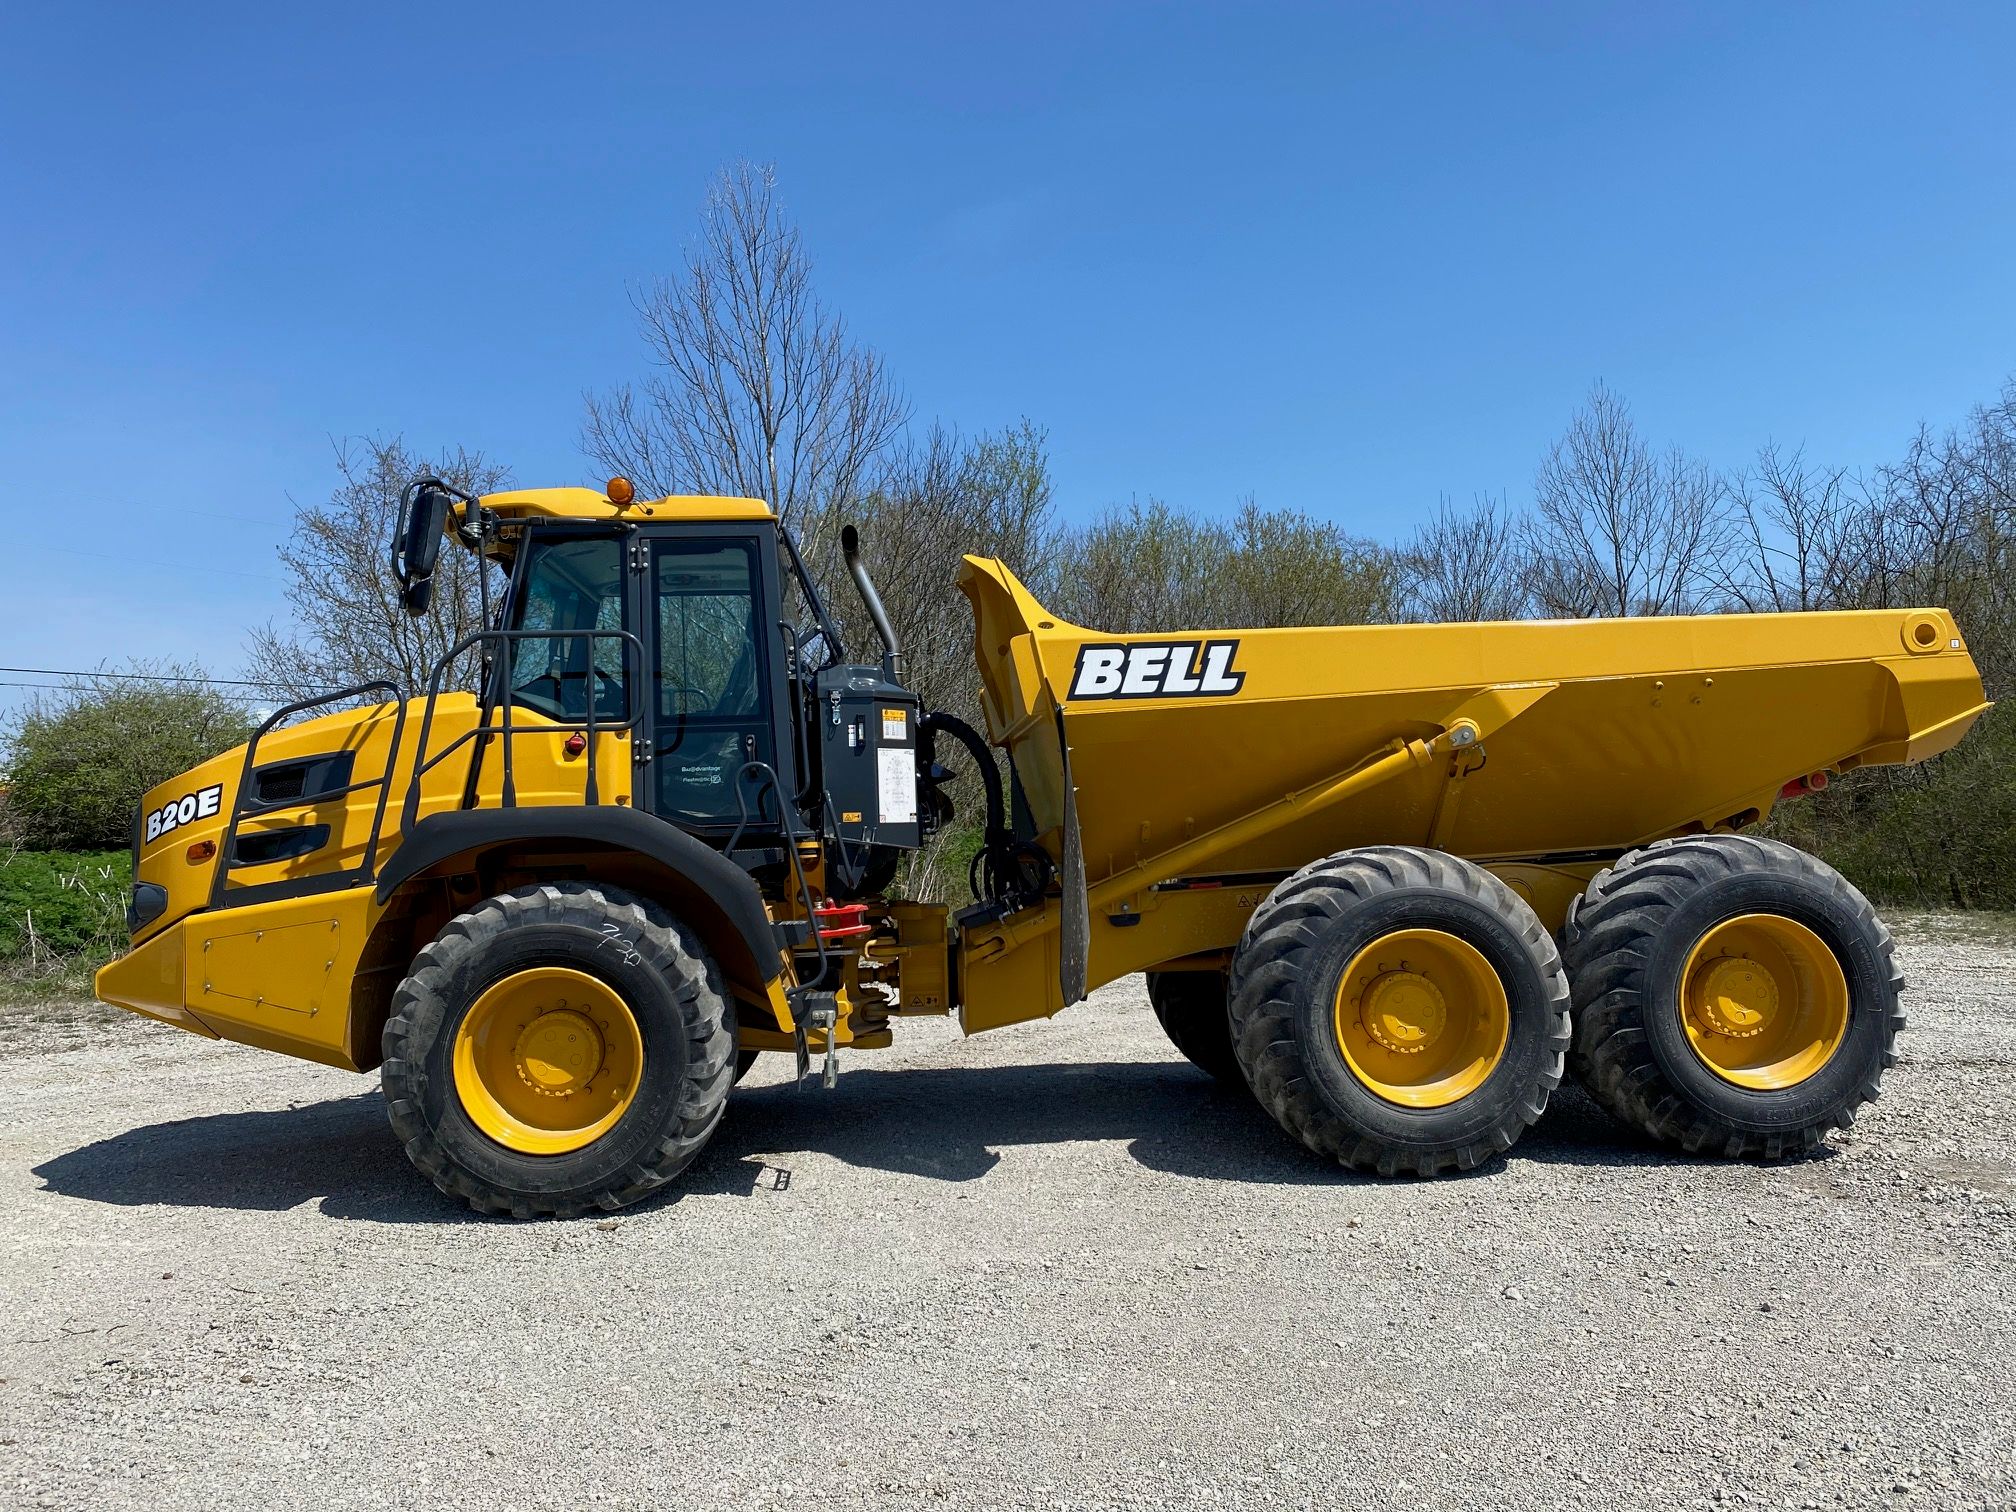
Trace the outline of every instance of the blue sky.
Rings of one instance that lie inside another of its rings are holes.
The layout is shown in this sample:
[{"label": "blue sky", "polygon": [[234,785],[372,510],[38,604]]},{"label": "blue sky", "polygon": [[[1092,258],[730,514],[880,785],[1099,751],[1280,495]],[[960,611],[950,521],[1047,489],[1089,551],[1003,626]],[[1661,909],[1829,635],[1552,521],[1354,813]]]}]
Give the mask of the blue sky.
[{"label": "blue sky", "polygon": [[625,290],[673,266],[711,172],[734,157],[774,161],[829,298],[890,362],[921,415],[980,429],[1027,414],[1050,427],[1058,502],[1074,518],[1137,495],[1220,511],[1247,493],[1393,537],[1444,493],[1527,492],[1537,458],[1594,379],[1621,389],[1651,433],[1729,465],[1771,437],[1852,466],[1892,457],[1918,419],[1954,420],[2016,370],[2016,120],[2009,111],[2016,6],[1274,5],[768,6],[6,7],[0,39],[0,664],[79,667],[138,654],[195,656],[228,675],[249,625],[281,611],[273,552],[290,507],[331,487],[331,437],[381,432],[488,451],[526,484],[588,480],[578,441],[582,396],[641,369]]}]

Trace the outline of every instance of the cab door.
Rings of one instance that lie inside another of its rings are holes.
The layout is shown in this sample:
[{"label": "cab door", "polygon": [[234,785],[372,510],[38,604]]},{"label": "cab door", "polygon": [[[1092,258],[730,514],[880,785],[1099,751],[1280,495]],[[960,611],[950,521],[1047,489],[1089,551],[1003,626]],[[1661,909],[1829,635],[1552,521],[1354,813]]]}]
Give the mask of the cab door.
[{"label": "cab door", "polygon": [[[748,815],[745,836],[775,835],[795,777],[791,772],[774,539],[763,529],[724,529],[719,525],[650,528],[641,533],[641,625],[649,690],[647,747],[641,749],[637,800],[656,814],[704,838],[724,842]],[[775,771],[783,796],[748,766],[753,762]]]}]

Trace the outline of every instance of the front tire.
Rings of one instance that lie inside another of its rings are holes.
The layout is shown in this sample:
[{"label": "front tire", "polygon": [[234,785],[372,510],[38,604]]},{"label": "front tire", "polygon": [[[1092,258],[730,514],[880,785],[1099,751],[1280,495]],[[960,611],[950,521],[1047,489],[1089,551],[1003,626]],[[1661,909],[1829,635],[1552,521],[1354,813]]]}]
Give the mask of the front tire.
[{"label": "front tire", "polygon": [[1541,1114],[1560,1078],[1569,1037],[1568,988],[1552,941],[1530,908],[1496,877],[1453,855],[1421,849],[1383,846],[1344,852],[1312,864],[1283,882],[1255,914],[1232,962],[1231,1016],[1237,1058],[1255,1094],[1283,1126],[1311,1149],[1362,1172],[1430,1176],[1452,1166],[1467,1170],[1506,1150]]},{"label": "front tire", "polygon": [[1816,1149],[1830,1129],[1852,1125],[1860,1105],[1879,1096],[1881,1074],[1893,1063],[1902,983],[1890,937],[1865,897],[1825,863],[1781,842],[1746,836],[1702,836],[1661,841],[1627,855],[1596,878],[1571,910],[1563,941],[1577,1015],[1571,1068],[1599,1103],[1626,1125],[1690,1152],[1773,1159]]},{"label": "front tire", "polygon": [[734,1074],[736,1024],[716,968],[695,939],[654,902],[612,888],[569,881],[537,885],[494,897],[452,920],[421,953],[394,998],[384,1037],[383,1083],[390,1120],[410,1159],[441,1190],[480,1211],[529,1218],[618,1209],[666,1185],[697,1157],[719,1122]]}]

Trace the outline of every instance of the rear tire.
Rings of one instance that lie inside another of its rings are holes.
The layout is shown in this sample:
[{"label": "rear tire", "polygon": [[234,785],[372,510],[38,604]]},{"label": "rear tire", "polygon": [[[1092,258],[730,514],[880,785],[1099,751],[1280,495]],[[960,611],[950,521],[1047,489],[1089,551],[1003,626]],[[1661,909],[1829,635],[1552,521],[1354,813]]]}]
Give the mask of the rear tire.
[{"label": "rear tire", "polygon": [[1247,1085],[1234,1053],[1229,1011],[1227,976],[1220,971],[1174,972],[1146,972],[1148,998],[1169,1040],[1194,1066],[1222,1082],[1242,1089]]},{"label": "rear tire", "polygon": [[694,938],[654,902],[594,883],[540,884],[492,898],[452,920],[422,952],[395,995],[384,1035],[383,1083],[390,1120],[410,1160],[444,1192],[483,1212],[521,1217],[572,1216],[633,1203],[671,1181],[700,1153],[720,1121],[734,1073],[736,1032],[732,1007],[714,965]]},{"label": "rear tire", "polygon": [[1452,1166],[1467,1170],[1508,1149],[1540,1115],[1561,1077],[1569,1037],[1568,988],[1553,942],[1530,908],[1496,877],[1459,858],[1430,850],[1382,846],[1344,852],[1307,866],[1279,885],[1253,917],[1233,960],[1230,1016],[1238,1061],[1256,1096],[1309,1149],[1360,1171],[1428,1176]]},{"label": "rear tire", "polygon": [[1627,855],[1594,880],[1570,911],[1563,944],[1574,995],[1576,1024],[1571,1068],[1596,1100],[1623,1123],[1691,1153],[1774,1159],[1814,1150],[1830,1129],[1850,1127],[1861,1104],[1879,1097],[1882,1072],[1894,1063],[1902,981],[1889,934],[1859,891],[1826,864],[1784,843],[1747,836],[1703,836],[1661,841]]}]

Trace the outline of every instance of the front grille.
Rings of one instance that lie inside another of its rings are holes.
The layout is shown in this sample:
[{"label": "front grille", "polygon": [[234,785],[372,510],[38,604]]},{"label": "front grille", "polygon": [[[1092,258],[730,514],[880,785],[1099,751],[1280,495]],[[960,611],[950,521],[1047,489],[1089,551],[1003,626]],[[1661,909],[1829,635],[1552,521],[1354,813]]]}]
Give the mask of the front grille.
[{"label": "front grille", "polygon": [[262,802],[279,802],[299,799],[306,786],[306,767],[302,765],[293,765],[281,771],[262,774],[257,785],[257,799]]}]

